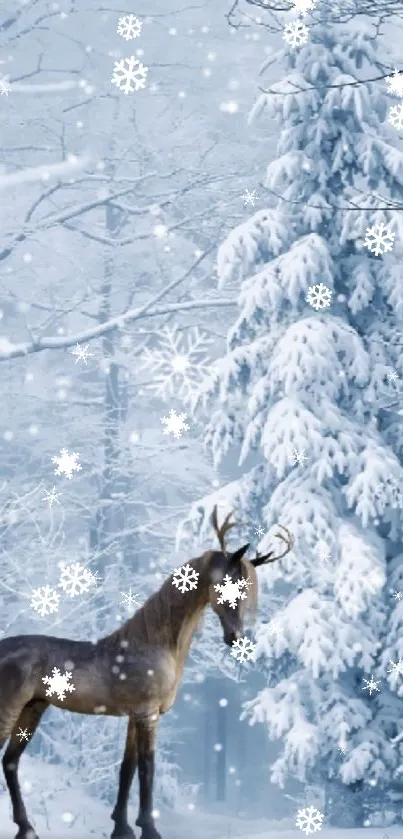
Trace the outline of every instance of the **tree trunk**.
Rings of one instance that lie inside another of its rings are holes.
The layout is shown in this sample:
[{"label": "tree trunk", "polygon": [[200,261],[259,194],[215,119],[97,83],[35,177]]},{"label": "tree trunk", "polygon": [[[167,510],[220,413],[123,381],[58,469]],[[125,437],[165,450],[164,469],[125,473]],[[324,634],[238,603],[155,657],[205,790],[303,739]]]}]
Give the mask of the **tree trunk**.
[{"label": "tree trunk", "polygon": [[221,746],[220,750],[216,752],[216,800],[222,802],[226,800],[226,785],[227,763],[227,706],[220,706],[218,703],[217,708],[217,745]]},{"label": "tree trunk", "polygon": [[350,785],[346,785],[335,779],[326,781],[325,792],[325,803],[326,821],[330,826],[348,829],[362,827],[364,819],[363,798],[363,786],[361,781]]}]

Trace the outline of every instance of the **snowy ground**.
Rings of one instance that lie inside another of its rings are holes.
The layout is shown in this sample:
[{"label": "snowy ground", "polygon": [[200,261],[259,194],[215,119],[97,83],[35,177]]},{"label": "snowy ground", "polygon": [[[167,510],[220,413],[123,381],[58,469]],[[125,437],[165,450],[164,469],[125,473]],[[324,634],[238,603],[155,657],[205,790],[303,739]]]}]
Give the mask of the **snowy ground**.
[{"label": "snowy ground", "polygon": [[[73,782],[69,782],[57,767],[47,765],[25,756],[20,769],[21,785],[29,814],[41,839],[109,839],[113,826],[110,816],[110,810],[78,791]],[[305,834],[294,827],[292,821],[279,823],[262,820],[250,821],[196,811],[189,813],[173,813],[169,811],[162,812],[158,823],[163,839],[241,839],[304,839]],[[320,834],[320,839],[380,839],[386,836],[390,839],[402,839],[402,830],[397,827],[355,830],[329,829],[324,827]],[[0,811],[1,839],[14,839],[17,831],[11,820],[8,794],[3,790],[0,799]],[[130,814],[131,822],[134,827],[137,812],[133,809]],[[135,835],[141,837],[139,828]]]}]

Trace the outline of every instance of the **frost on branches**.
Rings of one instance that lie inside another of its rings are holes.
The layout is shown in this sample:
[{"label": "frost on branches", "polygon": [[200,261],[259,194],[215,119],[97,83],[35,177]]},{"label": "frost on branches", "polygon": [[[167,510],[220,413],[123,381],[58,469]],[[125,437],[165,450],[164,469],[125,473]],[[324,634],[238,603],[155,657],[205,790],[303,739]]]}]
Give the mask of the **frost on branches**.
[{"label": "frost on branches", "polygon": [[[217,466],[230,451],[239,454],[240,475],[221,491],[239,520],[267,522],[268,530],[262,534],[257,550],[267,552],[272,544],[272,525],[280,521],[295,535],[295,550],[282,561],[259,569],[261,622],[256,631],[256,657],[270,675],[269,683],[244,708],[249,721],[266,725],[270,737],[279,741],[279,754],[271,768],[271,781],[282,786],[292,777],[303,782],[319,776],[348,796],[354,788],[394,783],[403,760],[403,744],[391,749],[389,740],[403,728],[403,680],[400,675],[403,652],[403,601],[396,595],[403,590],[402,513],[391,504],[393,486],[403,487],[403,424],[392,410],[385,416],[376,408],[391,369],[402,377],[401,327],[403,295],[401,278],[402,220],[393,209],[378,210],[379,195],[391,195],[402,204],[403,154],[389,143],[393,135],[384,121],[384,86],[350,85],[365,64],[369,77],[376,74],[376,38],[351,20],[344,31],[325,21],[310,28],[309,43],[275,57],[286,64],[284,78],[259,98],[252,115],[256,118],[264,109],[279,122],[278,157],[267,164],[266,183],[271,196],[280,194],[278,206],[260,210],[231,232],[218,250],[217,269],[220,287],[238,288],[238,315],[227,336],[227,355],[213,363],[209,381],[199,390],[198,407],[206,423],[205,443]],[[188,521],[196,531],[206,523],[214,501],[210,495],[195,504]],[[363,823],[362,796],[355,795],[351,808],[356,824]],[[350,748],[344,756],[337,749],[346,732]],[[325,817],[338,824],[329,801]],[[292,453],[307,453],[294,463]],[[274,620],[282,632],[270,631]]]}]

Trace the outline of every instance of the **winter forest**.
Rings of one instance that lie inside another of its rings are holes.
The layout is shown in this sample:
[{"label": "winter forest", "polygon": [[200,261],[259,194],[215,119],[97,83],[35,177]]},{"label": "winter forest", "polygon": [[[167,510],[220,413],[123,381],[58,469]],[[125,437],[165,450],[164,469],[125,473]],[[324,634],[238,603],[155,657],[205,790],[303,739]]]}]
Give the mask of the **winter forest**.
[{"label": "winter forest", "polygon": [[[224,644],[226,627],[249,601],[251,581],[221,577],[197,626],[172,708],[158,720],[152,823],[136,827],[139,798],[137,775],[130,791],[127,833],[116,824],[114,837],[148,839],[294,839],[314,833],[346,839],[396,839],[403,827],[403,306],[403,106],[403,0],[141,0],[126,7],[112,0],[0,0],[0,391],[0,744],[7,752],[0,775],[0,839],[38,839],[100,839],[111,835],[128,722],[124,714],[70,713],[75,677],[63,659],[41,670],[31,656],[47,639],[86,642],[90,650],[125,624],[167,580],[172,622],[199,585],[192,561],[213,550],[223,563],[247,543],[249,559],[275,555],[256,569],[257,609],[247,617],[240,639]],[[28,703],[34,695],[18,682],[21,662],[52,703],[38,725],[14,709],[18,691]],[[9,791],[17,770],[31,833],[15,820]],[[230,513],[234,524],[222,546],[214,525],[214,509],[220,525]],[[292,548],[278,561],[285,532]],[[138,740],[139,778],[145,772]]]}]

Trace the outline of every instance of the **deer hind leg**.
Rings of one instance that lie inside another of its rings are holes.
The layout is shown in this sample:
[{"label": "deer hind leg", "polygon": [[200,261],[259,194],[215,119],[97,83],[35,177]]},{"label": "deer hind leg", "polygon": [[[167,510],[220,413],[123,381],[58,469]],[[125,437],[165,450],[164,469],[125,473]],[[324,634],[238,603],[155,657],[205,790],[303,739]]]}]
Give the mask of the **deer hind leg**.
[{"label": "deer hind leg", "polygon": [[129,718],[124,756],[120,769],[118,794],[116,804],[111,817],[115,823],[115,827],[111,835],[111,839],[134,839],[135,835],[127,820],[127,814],[129,794],[134,774],[136,769],[137,759],[136,730],[133,718]]},{"label": "deer hind leg", "polygon": [[156,714],[145,720],[136,722],[138,757],[139,789],[139,798],[140,804],[138,817],[135,824],[142,827],[141,839],[162,839],[155,827],[153,812],[153,793],[156,731],[158,717]]},{"label": "deer hind leg", "polygon": [[[7,748],[3,757],[3,771],[12,802],[13,820],[19,829],[15,839],[38,839],[37,835],[29,821],[21,793],[18,777],[18,767],[20,758],[33,735],[45,710],[48,706],[47,702],[40,700],[31,700],[22,710],[12,730]],[[28,741],[17,736],[19,729],[28,733]]]}]

